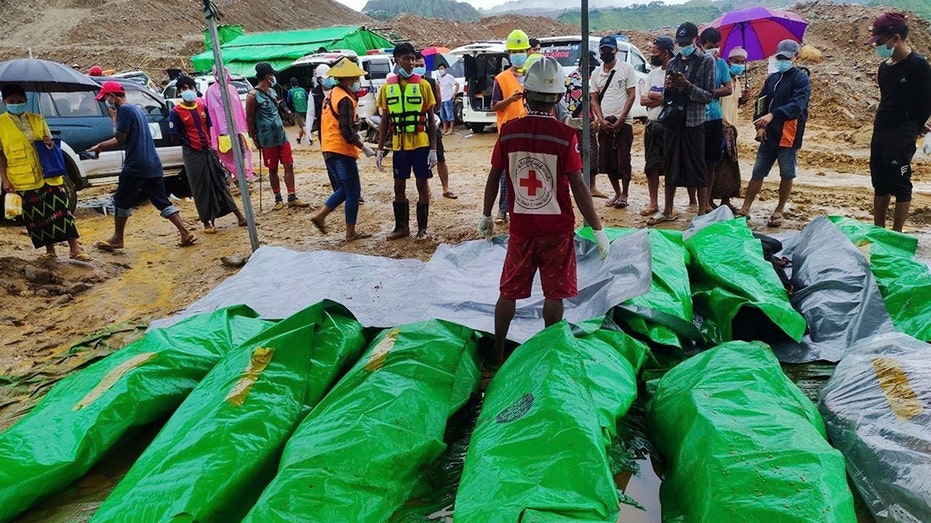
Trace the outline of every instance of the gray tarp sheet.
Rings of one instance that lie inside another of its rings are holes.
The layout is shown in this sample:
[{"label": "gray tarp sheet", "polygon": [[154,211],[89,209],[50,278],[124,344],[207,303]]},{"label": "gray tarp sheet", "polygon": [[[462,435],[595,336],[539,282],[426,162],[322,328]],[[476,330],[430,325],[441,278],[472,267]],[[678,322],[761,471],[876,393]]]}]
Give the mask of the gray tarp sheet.
[{"label": "gray tarp sheet", "polygon": [[[506,247],[506,237],[496,237],[493,241],[477,240],[454,245],[441,244],[429,262],[405,259],[395,259],[326,251],[298,252],[279,247],[260,247],[238,274],[226,280],[207,295],[173,317],[155,322],[153,326],[169,325],[190,315],[234,304],[248,304],[265,319],[284,318],[320,300],[330,299],[346,306],[364,326],[389,327],[437,318],[458,323],[480,331],[494,332],[493,316]],[[564,301],[566,321],[576,323],[606,314],[612,307],[629,299],[649,292],[652,274],[650,245],[647,231],[643,230],[614,240],[609,258],[602,262],[598,257],[597,248],[589,241],[576,238],[579,296]],[[543,328],[542,312],[543,298],[541,285],[537,276],[531,298],[519,301],[508,338],[521,344]]]},{"label": "gray tarp sheet", "polygon": [[931,380],[931,345],[901,333],[880,335],[856,344],[837,366],[833,376],[821,393],[819,407],[832,443],[845,456],[848,475],[879,523],[896,522],[926,523],[931,521]]},{"label": "gray tarp sheet", "polygon": [[793,261],[791,280],[796,290],[790,297],[791,304],[806,318],[809,329],[800,343],[788,342],[773,345],[773,351],[782,363],[805,363],[818,360],[838,362],[850,347],[862,340],[881,333],[894,332],[894,327],[889,316],[868,262],[856,246],[824,215],[815,219],[800,232],[783,241],[783,254]]}]

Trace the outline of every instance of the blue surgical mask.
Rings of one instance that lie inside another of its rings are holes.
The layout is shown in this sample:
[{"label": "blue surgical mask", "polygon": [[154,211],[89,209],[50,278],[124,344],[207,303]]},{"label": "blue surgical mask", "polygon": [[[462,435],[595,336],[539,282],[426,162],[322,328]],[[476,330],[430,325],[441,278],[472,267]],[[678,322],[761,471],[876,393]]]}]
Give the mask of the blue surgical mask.
[{"label": "blue surgical mask", "polygon": [[778,72],[783,73],[787,71],[792,68],[792,60],[780,59],[775,59],[775,67]]},{"label": "blue surgical mask", "polygon": [[21,115],[26,112],[26,108],[27,104],[25,103],[18,103],[16,104],[6,104],[7,111],[13,115]]},{"label": "blue surgical mask", "polygon": [[415,67],[413,70],[413,74],[415,74],[421,76],[425,76],[426,74],[426,68],[424,67]]},{"label": "blue surgical mask", "polygon": [[399,76],[406,79],[411,77],[413,73],[412,71],[408,72],[405,68],[401,67],[400,67],[398,71]]},{"label": "blue surgical mask", "polygon": [[331,89],[336,86],[337,82],[335,78],[329,77],[325,77],[322,82],[322,86],[326,89]]},{"label": "blue surgical mask", "polygon": [[352,84],[351,89],[353,93],[358,92],[361,88],[361,82],[357,81],[356,81]]},{"label": "blue surgical mask", "polygon": [[685,57],[691,56],[691,55],[695,52],[696,48],[695,44],[691,44],[689,45],[680,47],[680,54]]},{"label": "blue surgical mask", "polygon": [[277,78],[274,76],[272,76],[270,82],[271,86],[273,86],[277,85]]},{"label": "blue surgical mask", "polygon": [[510,55],[510,61],[511,65],[519,68],[524,66],[527,60],[528,56],[526,53],[518,53]]},{"label": "blue surgical mask", "polygon": [[885,45],[880,45],[882,46],[876,45],[875,50],[876,54],[881,58],[886,59],[890,58],[894,52],[894,48],[890,48]]},{"label": "blue surgical mask", "polygon": [[105,101],[105,105],[111,110],[116,110],[117,108],[116,104],[110,101],[111,100],[106,100],[108,101]]},{"label": "blue surgical mask", "polygon": [[737,76],[737,75],[741,75],[745,70],[745,65],[741,64],[730,64],[729,67],[731,74]]},{"label": "blue surgical mask", "polygon": [[181,98],[186,102],[190,103],[195,101],[197,97],[196,91],[192,90],[186,90],[181,92]]}]

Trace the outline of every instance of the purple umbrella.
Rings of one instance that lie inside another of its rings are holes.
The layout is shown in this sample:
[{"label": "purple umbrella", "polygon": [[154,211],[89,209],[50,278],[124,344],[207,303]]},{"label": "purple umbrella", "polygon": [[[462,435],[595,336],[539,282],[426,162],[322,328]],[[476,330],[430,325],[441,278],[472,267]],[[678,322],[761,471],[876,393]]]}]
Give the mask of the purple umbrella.
[{"label": "purple umbrella", "polygon": [[759,6],[746,9],[729,12],[712,22],[710,26],[718,29],[722,37],[721,56],[726,57],[732,48],[742,46],[748,53],[748,60],[761,60],[775,54],[778,43],[783,40],[790,39],[800,43],[808,24],[806,20],[795,14]]}]

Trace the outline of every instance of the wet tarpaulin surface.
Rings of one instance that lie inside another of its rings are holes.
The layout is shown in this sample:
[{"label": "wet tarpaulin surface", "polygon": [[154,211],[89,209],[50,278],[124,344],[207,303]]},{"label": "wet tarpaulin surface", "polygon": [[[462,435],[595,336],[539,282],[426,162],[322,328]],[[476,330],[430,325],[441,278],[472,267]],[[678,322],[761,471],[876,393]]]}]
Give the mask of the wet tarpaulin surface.
[{"label": "wet tarpaulin surface", "polygon": [[819,406],[833,444],[844,454],[849,475],[878,522],[931,522],[931,433],[928,429],[931,424],[931,345],[901,333],[880,335],[855,345],[847,356],[839,363],[833,376],[822,392]]},{"label": "wet tarpaulin surface", "polygon": [[[246,304],[268,319],[281,319],[317,301],[328,299],[344,304],[364,326],[381,328],[438,318],[487,332],[494,331],[494,310],[507,242],[506,237],[497,237],[492,241],[478,240],[455,245],[441,244],[428,263],[327,251],[299,252],[279,247],[263,247],[256,251],[241,271],[177,315],[152,326],[170,324],[190,315],[234,304]],[[595,245],[584,239],[576,238],[579,296],[564,301],[564,318],[573,324],[605,315],[612,307],[629,299],[649,292],[652,278],[650,242],[647,231],[643,230],[614,240],[608,259],[600,261]],[[523,343],[542,328],[543,289],[537,275],[531,298],[520,300],[507,337],[514,341]]]},{"label": "wet tarpaulin surface", "polygon": [[783,254],[793,261],[791,280],[796,290],[789,298],[793,306],[806,318],[809,328],[801,342],[786,342],[773,345],[773,351],[783,363],[805,363],[818,360],[839,362],[847,349],[859,341],[880,333],[893,332],[894,328],[868,262],[856,246],[826,217],[822,216],[814,220],[799,233],[783,243]]}]

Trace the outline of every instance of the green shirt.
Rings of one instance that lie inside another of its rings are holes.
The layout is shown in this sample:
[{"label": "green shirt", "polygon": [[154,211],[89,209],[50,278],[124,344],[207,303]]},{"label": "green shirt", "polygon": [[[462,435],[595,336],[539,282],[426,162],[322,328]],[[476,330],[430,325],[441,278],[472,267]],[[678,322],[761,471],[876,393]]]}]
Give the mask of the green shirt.
[{"label": "green shirt", "polygon": [[288,93],[290,101],[293,107],[295,112],[303,114],[307,112],[307,93],[302,87],[297,86],[290,89]]}]

